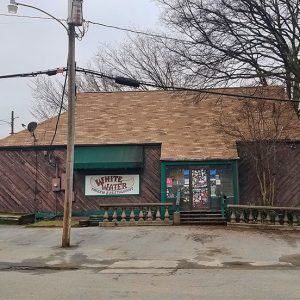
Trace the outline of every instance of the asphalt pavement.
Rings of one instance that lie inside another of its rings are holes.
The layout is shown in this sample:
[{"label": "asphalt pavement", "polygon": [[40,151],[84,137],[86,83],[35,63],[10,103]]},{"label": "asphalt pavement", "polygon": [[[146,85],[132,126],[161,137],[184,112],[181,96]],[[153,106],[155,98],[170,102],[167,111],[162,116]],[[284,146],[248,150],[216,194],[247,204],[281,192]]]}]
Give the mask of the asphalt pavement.
[{"label": "asphalt pavement", "polygon": [[133,227],[103,228],[99,227],[73,228],[71,232],[71,248],[61,248],[62,229],[53,228],[27,228],[20,226],[10,226],[0,225],[0,299],[222,299],[300,299],[300,232],[286,231],[266,231],[220,227],[179,226],[159,227]]}]

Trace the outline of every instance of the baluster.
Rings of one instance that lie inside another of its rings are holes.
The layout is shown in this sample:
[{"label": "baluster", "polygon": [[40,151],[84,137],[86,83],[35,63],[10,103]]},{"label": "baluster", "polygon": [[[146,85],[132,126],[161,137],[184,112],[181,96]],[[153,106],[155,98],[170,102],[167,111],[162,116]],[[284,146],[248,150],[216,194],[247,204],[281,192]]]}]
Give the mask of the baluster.
[{"label": "baluster", "polygon": [[139,209],[139,218],[138,223],[143,224],[144,222],[144,218],[143,209],[141,206]]},{"label": "baluster", "polygon": [[262,211],[258,210],[257,221],[258,224],[261,224],[262,223],[262,219],[261,212]]},{"label": "baluster", "polygon": [[284,217],[283,221],[284,225],[288,225],[288,222],[287,211],[284,211]]},{"label": "baluster", "polygon": [[161,216],[160,211],[160,207],[157,207],[156,214],[156,222],[161,222]]},{"label": "baluster", "polygon": [[152,211],[151,212],[151,208],[149,205],[147,216],[147,221],[150,222],[153,220]]},{"label": "baluster", "polygon": [[270,224],[271,222],[270,212],[271,211],[267,210],[266,215],[266,224]]},{"label": "baluster", "polygon": [[164,222],[167,224],[169,224],[170,219],[169,221],[169,215],[168,206],[166,206],[165,211]]},{"label": "baluster", "polygon": [[249,218],[249,222],[247,223],[252,224],[253,222],[253,215],[252,210],[250,207]]},{"label": "baluster", "polygon": [[130,214],[130,224],[133,225],[135,224],[135,218],[134,207],[132,207]]},{"label": "baluster", "polygon": [[121,222],[123,225],[126,224],[126,214],[125,209],[127,208],[122,208],[121,221]]},{"label": "baluster", "polygon": [[236,215],[235,210],[233,207],[230,218],[230,223],[236,223]]},{"label": "baluster", "polygon": [[297,216],[295,210],[293,213],[293,220],[292,224],[293,226],[297,226],[298,225],[298,221]]},{"label": "baluster", "polygon": [[280,225],[280,223],[279,212],[277,211],[274,213],[276,214],[275,217],[275,225]]},{"label": "baluster", "polygon": [[103,217],[103,223],[108,223],[109,221],[108,208],[105,208],[105,211]]},{"label": "baluster", "polygon": [[112,222],[116,224],[115,225],[117,224],[117,208],[113,208],[114,213],[113,211],[113,217]]},{"label": "baluster", "polygon": [[244,211],[242,208],[240,216],[240,223],[245,223],[245,220]]}]

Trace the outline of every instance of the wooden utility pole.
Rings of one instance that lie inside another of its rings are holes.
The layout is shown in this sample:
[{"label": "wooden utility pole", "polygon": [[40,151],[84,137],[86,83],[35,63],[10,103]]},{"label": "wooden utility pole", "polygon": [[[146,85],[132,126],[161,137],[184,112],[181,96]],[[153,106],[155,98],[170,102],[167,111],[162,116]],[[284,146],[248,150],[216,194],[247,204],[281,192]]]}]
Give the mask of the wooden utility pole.
[{"label": "wooden utility pole", "polygon": [[14,122],[15,118],[14,115],[14,111],[12,111],[11,114],[11,133],[9,134],[13,135],[14,133]]},{"label": "wooden utility pole", "polygon": [[64,204],[63,230],[62,239],[62,247],[69,247],[70,245],[71,222],[72,212],[73,190],[74,157],[75,124],[75,99],[76,95],[75,80],[75,26],[82,26],[82,12],[81,10],[82,0],[69,0],[68,34],[69,35],[68,54],[68,126],[67,149],[66,174],[66,184]]},{"label": "wooden utility pole", "polygon": [[70,247],[70,240],[71,222],[72,212],[73,190],[73,174],[74,152],[75,126],[75,28],[73,24],[69,24],[69,44],[68,67],[68,126],[67,149],[66,174],[66,184],[64,206],[63,229],[62,243],[62,247]]}]

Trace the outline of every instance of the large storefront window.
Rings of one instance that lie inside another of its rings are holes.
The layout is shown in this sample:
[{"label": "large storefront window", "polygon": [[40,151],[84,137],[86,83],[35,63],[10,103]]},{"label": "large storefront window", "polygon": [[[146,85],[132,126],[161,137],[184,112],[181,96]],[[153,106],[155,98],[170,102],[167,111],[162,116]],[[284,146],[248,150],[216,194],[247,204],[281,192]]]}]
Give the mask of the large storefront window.
[{"label": "large storefront window", "polygon": [[206,165],[170,166],[166,166],[166,195],[167,199],[175,201],[179,204],[182,210],[203,209],[214,209],[218,210],[220,207],[220,197],[225,195],[229,203],[233,202],[234,194],[232,164],[225,164],[223,165]]}]

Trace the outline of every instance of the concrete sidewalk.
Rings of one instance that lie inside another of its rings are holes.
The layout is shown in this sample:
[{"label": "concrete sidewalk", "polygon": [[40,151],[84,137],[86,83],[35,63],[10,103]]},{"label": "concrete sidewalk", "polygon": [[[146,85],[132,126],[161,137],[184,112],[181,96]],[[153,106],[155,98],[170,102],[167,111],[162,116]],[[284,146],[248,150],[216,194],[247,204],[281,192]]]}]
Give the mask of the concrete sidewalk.
[{"label": "concrete sidewalk", "polygon": [[300,268],[300,232],[283,232],[231,229],[224,227],[200,227],[196,226],[178,227],[140,227],[106,228],[91,227],[87,228],[73,228],[71,234],[72,247],[65,249],[61,248],[61,229],[31,228],[1,225],[0,230],[0,270],[17,269],[47,269],[60,270],[87,269],[91,268],[103,273],[169,273],[181,269],[196,269],[219,268],[234,269],[238,268],[249,269],[272,269],[276,268],[295,269]]}]

